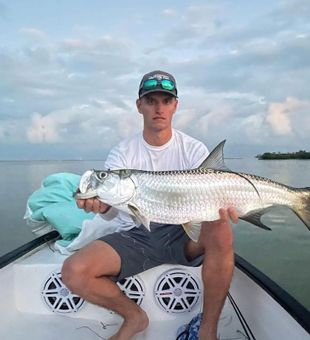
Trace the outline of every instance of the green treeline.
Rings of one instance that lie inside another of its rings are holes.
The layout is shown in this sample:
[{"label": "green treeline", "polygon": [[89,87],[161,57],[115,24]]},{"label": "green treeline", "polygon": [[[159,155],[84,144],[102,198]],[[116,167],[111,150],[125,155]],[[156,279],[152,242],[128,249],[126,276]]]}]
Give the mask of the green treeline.
[{"label": "green treeline", "polygon": [[303,150],[299,150],[301,151],[290,153],[271,152],[267,152],[260,155],[257,155],[256,158],[264,160],[291,159],[310,159],[310,152],[307,152]]}]

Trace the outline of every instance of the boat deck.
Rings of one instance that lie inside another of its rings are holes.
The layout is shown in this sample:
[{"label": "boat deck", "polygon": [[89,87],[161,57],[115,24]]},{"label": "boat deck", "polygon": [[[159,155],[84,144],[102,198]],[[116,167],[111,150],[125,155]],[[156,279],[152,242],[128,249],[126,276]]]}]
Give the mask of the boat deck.
[{"label": "boat deck", "polygon": [[[71,294],[61,282],[60,269],[65,257],[57,252],[53,251],[52,247],[44,245],[1,269],[1,289],[0,293],[2,321],[0,327],[0,339],[13,340],[28,338],[35,340],[73,339],[78,340],[107,339],[116,332],[122,322],[122,317],[109,310],[93,305]],[[147,311],[150,319],[150,325],[147,330],[135,337],[136,340],[154,340],[160,338],[167,340],[176,339],[178,328],[190,321],[192,317],[201,311],[202,295],[202,285],[200,277],[200,268],[191,268],[180,266],[165,265],[153,269],[126,280],[120,284],[121,289],[138,303]],[[218,335],[220,340],[237,339],[286,339],[303,340],[310,339],[309,334],[277,303],[262,289],[241,271],[236,268],[229,295],[226,300],[224,308],[220,319]]]}]

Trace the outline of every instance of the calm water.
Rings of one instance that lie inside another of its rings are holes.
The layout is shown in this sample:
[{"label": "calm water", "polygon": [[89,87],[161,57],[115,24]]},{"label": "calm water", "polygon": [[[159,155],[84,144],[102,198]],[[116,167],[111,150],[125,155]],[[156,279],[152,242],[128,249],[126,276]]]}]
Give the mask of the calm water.
[{"label": "calm water", "polygon": [[[265,218],[264,222],[271,227],[273,231],[265,231],[244,222],[240,222],[234,227],[236,252],[245,258],[269,276],[308,308],[310,310],[310,233],[294,214],[287,209],[282,208],[270,212]],[[104,165],[101,161],[30,161],[28,162],[0,162],[0,214],[1,218],[0,231],[0,256],[34,238],[23,221],[26,202],[29,195],[40,186],[41,181],[50,174],[58,172],[71,172],[79,174],[90,168],[100,168]],[[260,161],[256,159],[229,159],[225,162],[232,170],[252,173],[273,179],[292,186],[301,187],[310,186],[310,161]]]}]

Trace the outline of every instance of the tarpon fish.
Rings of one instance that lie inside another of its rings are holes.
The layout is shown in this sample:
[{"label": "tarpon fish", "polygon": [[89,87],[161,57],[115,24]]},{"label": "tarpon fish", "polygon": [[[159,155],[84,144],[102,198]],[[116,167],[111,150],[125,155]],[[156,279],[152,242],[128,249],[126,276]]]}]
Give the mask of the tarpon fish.
[{"label": "tarpon fish", "polygon": [[262,223],[261,216],[275,206],[285,206],[291,209],[303,222],[310,231],[310,188],[293,188],[269,179],[249,174],[230,171],[224,164],[223,149],[225,140],[216,147],[199,167],[192,170],[170,171],[146,171],[131,169],[109,170],[88,170],[81,177],[79,188],[74,195],[76,199],[83,199],[96,197],[101,201],[129,214],[135,217],[138,223],[142,224],[150,231],[150,221],[165,224],[182,224],[184,229],[191,239],[197,242],[202,221],[211,221],[219,219],[219,208],[234,207],[242,219],[264,229],[271,229]]}]

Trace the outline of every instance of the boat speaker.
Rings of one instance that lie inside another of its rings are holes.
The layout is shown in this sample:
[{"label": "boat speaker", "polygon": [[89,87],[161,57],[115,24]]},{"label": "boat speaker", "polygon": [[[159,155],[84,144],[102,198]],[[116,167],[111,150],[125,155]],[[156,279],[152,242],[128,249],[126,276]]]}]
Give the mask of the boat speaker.
[{"label": "boat speaker", "polygon": [[145,295],[145,290],[142,282],[139,278],[135,276],[131,276],[121,280],[117,282],[118,286],[122,290],[124,294],[137,304],[141,305],[142,302]]},{"label": "boat speaker", "polygon": [[175,313],[190,312],[197,304],[200,300],[201,294],[201,284],[199,279],[195,277],[190,273],[179,269],[173,269],[169,270],[161,275],[156,282],[154,291],[154,295],[156,300],[158,304],[162,309],[168,313]]},{"label": "boat speaker", "polygon": [[53,272],[45,282],[41,291],[41,294],[46,304],[53,312],[60,313],[67,313],[76,312],[83,306],[84,300],[79,296],[74,294],[66,287],[62,281],[60,272]]}]

